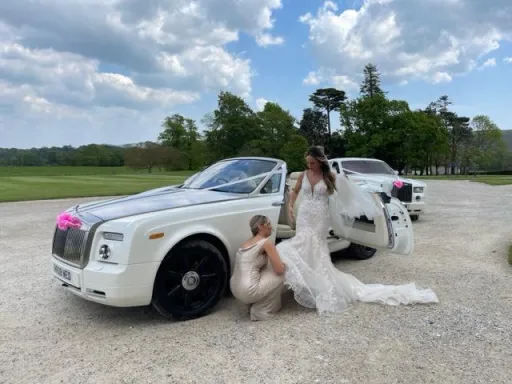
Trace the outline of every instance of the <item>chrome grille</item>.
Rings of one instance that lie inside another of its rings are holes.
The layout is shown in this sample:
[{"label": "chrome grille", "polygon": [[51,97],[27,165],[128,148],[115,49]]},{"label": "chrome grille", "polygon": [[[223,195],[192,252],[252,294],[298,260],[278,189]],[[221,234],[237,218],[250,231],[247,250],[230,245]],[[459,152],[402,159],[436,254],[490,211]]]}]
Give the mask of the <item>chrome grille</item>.
[{"label": "chrome grille", "polygon": [[412,184],[408,183],[404,183],[404,185],[399,189],[395,186],[393,186],[392,192],[392,196],[399,199],[400,201],[405,202],[411,202],[412,200]]},{"label": "chrome grille", "polygon": [[52,252],[54,255],[69,263],[81,266],[83,260],[83,256],[86,245],[87,236],[88,232],[83,230],[71,228],[64,230],[56,228],[53,241]]}]

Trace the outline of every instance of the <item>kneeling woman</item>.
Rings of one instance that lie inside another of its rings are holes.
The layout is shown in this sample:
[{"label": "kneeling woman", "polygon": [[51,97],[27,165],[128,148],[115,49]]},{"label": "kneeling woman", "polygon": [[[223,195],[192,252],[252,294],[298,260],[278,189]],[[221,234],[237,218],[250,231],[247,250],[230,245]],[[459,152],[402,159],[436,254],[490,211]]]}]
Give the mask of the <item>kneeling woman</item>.
[{"label": "kneeling woman", "polygon": [[266,216],[256,215],[250,221],[250,226],[253,237],[241,245],[237,253],[233,275],[230,280],[230,288],[235,298],[250,306],[250,318],[254,321],[269,319],[281,309],[281,295],[283,291],[285,266],[281,260],[273,243],[269,238],[272,233],[272,225]]}]

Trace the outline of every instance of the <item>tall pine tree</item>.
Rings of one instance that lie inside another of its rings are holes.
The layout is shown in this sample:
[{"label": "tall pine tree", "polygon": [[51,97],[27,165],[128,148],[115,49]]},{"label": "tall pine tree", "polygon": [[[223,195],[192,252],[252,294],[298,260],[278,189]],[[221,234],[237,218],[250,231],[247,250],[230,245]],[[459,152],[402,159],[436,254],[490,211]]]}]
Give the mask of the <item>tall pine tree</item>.
[{"label": "tall pine tree", "polygon": [[364,68],[364,79],[360,87],[360,92],[363,97],[385,96],[385,92],[381,88],[381,84],[380,75],[376,66],[372,63],[368,63]]}]

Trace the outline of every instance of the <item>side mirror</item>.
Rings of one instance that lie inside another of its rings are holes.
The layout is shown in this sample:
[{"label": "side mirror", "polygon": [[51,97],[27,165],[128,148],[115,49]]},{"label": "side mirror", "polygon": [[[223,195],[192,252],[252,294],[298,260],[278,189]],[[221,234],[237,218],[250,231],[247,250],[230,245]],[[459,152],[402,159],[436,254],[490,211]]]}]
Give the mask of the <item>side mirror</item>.
[{"label": "side mirror", "polygon": [[395,175],[399,175],[399,171],[395,170],[394,171]]}]

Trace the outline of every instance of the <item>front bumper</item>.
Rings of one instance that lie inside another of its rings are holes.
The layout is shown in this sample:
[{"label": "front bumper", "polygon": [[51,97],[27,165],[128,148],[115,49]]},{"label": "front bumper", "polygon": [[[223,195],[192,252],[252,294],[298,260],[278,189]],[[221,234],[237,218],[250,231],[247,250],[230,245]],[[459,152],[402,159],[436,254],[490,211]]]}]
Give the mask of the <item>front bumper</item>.
[{"label": "front bumper", "polygon": [[425,203],[426,202],[419,202],[413,201],[415,202],[402,202],[403,204],[407,209],[410,215],[418,215],[422,213],[424,213]]},{"label": "front bumper", "polygon": [[117,307],[126,307],[145,306],[151,303],[153,288],[153,283],[160,263],[147,263],[130,265],[110,264],[97,261],[90,261],[84,269],[75,268],[52,257],[52,272],[54,277],[74,294],[86,300]]}]

